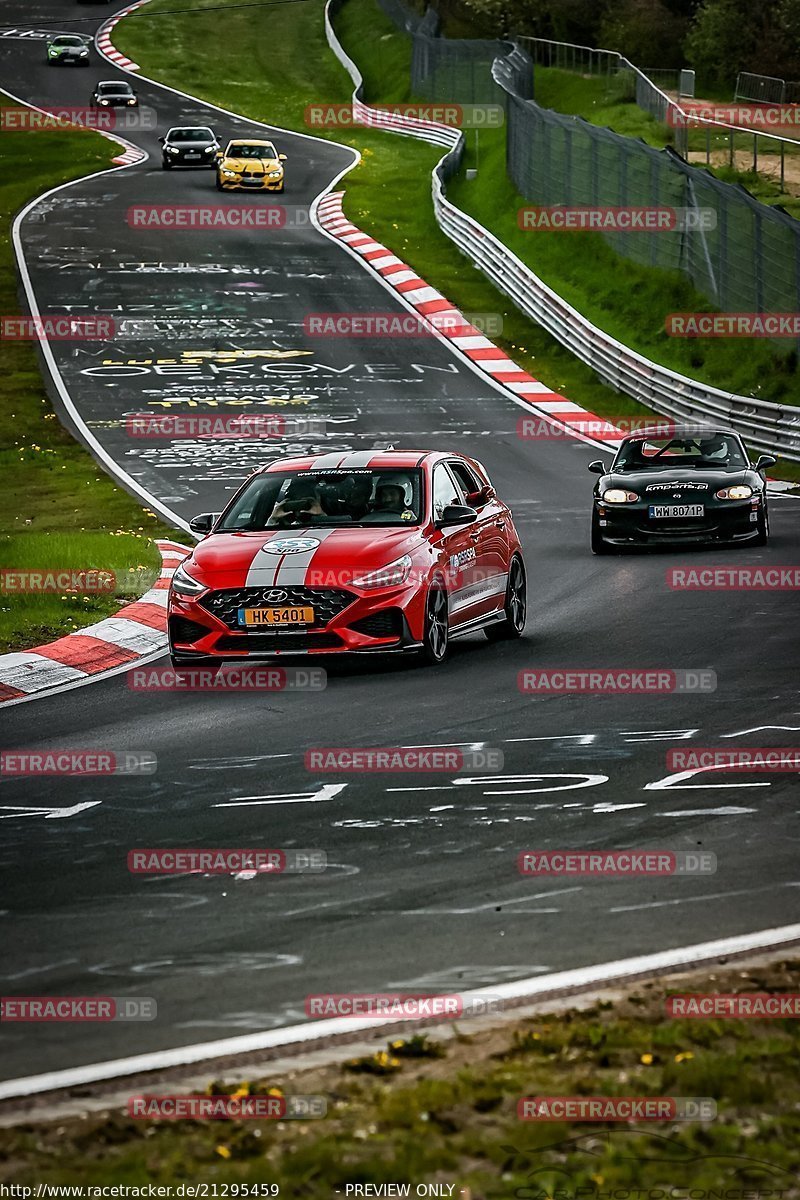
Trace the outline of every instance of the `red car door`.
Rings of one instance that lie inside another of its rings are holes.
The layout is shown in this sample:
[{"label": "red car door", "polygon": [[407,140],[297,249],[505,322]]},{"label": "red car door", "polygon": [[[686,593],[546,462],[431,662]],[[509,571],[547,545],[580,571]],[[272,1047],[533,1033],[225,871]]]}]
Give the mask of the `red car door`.
[{"label": "red car door", "polygon": [[[446,526],[437,531],[441,538],[440,559],[445,575],[449,600],[450,623],[453,628],[473,620],[485,610],[480,601],[477,565],[481,530],[480,521],[476,520],[468,525]],[[432,484],[433,496],[433,516],[435,521],[440,520],[444,509],[449,505],[465,505],[466,501],[463,490],[445,463],[439,463],[434,467]]]},{"label": "red car door", "polygon": [[505,596],[509,562],[508,515],[506,507],[498,501],[494,489],[478,476],[466,462],[455,460],[447,464],[465,496],[464,502],[478,511],[477,527],[470,527],[476,558],[473,570],[473,594],[475,609],[473,615],[485,615],[496,611],[502,606]]}]

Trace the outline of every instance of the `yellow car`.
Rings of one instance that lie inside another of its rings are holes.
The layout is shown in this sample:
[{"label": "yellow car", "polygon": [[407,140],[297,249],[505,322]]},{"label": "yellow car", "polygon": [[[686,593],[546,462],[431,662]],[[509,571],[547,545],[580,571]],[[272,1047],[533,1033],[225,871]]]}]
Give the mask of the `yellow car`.
[{"label": "yellow car", "polygon": [[282,164],[286,159],[286,154],[278,154],[271,141],[252,139],[236,139],[229,142],[225,150],[220,152],[217,159],[217,171],[216,186],[218,191],[238,190],[284,192],[284,169]]}]

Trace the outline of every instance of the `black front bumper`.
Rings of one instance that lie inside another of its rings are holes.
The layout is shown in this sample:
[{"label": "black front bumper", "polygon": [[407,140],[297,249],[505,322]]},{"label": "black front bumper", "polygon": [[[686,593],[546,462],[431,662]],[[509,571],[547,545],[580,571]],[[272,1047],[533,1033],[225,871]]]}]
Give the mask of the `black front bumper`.
[{"label": "black front bumper", "polygon": [[614,545],[636,545],[699,544],[719,542],[735,543],[751,540],[759,534],[757,518],[762,506],[754,507],[750,499],[729,502],[729,507],[722,506],[725,502],[706,508],[705,516],[697,518],[651,518],[648,514],[649,504],[627,506],[616,509],[609,505],[594,505],[602,539]]}]

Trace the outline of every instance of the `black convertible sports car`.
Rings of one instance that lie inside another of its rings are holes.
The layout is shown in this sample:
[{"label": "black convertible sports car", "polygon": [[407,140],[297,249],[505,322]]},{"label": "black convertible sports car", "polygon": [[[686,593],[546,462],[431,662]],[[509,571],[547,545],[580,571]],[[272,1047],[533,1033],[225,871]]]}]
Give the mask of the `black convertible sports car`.
[{"label": "black convertible sports car", "polygon": [[766,481],[762,473],[777,460],[764,454],[752,465],[739,435],[729,430],[677,428],[666,434],[648,436],[646,431],[624,438],[610,469],[600,460],[590,463],[588,469],[600,477],[595,485],[591,529],[591,550],[596,554],[607,554],[625,546],[714,542],[766,544],[769,534]]}]

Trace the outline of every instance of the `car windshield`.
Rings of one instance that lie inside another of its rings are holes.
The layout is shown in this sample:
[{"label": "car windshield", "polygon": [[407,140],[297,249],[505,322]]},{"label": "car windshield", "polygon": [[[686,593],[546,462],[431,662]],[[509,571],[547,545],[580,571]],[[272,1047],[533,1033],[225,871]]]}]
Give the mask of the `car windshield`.
[{"label": "car windshield", "polygon": [[612,466],[612,471],[617,472],[650,470],[654,471],[663,470],[673,471],[677,468],[687,468],[741,470],[748,465],[737,437],[712,431],[687,436],[679,435],[672,437],[632,439],[622,446]]},{"label": "car windshield", "polygon": [[352,470],[306,471],[265,473],[254,478],[223,517],[216,530],[256,531],[305,527],[376,526],[412,526],[420,523],[422,511],[422,481],[419,469],[365,469]]},{"label": "car windshield", "polygon": [[124,84],[100,84],[98,90],[100,94],[109,95],[126,95],[131,94],[131,90],[130,85]]},{"label": "car windshield", "polygon": [[170,142],[209,142],[214,140],[214,136],[210,129],[204,128],[183,128],[172,130],[168,133],[167,138]]},{"label": "car windshield", "polygon": [[227,153],[229,157],[247,159],[271,159],[277,157],[275,149],[271,144],[261,145],[255,145],[244,143],[232,143],[228,148]]},{"label": "car windshield", "polygon": [[82,38],[75,36],[64,36],[53,39],[53,44],[57,46],[72,47],[84,47],[85,43]]}]

